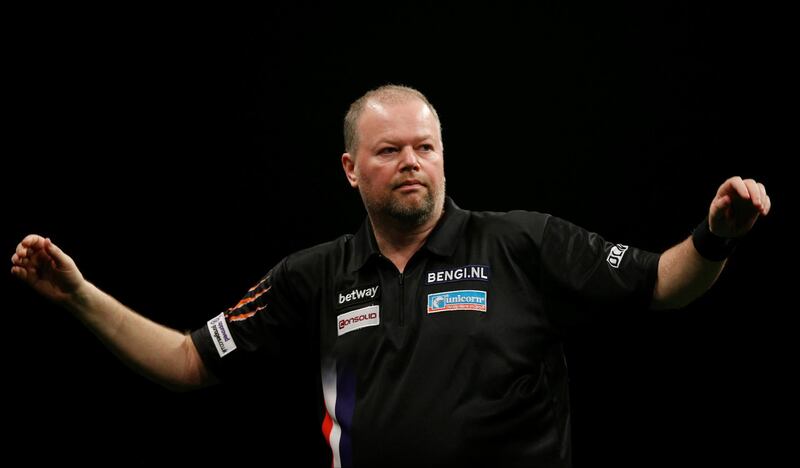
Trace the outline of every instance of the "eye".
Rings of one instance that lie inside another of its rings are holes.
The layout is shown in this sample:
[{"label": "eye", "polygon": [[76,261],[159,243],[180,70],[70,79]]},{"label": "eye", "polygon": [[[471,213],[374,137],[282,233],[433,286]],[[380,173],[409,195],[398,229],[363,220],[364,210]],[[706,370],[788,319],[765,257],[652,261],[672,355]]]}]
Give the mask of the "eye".
[{"label": "eye", "polygon": [[397,151],[397,148],[393,147],[385,147],[378,150],[377,154],[382,155],[392,154],[393,153]]},{"label": "eye", "polygon": [[419,147],[424,151],[433,151],[434,149],[433,145],[431,144],[424,144]]}]

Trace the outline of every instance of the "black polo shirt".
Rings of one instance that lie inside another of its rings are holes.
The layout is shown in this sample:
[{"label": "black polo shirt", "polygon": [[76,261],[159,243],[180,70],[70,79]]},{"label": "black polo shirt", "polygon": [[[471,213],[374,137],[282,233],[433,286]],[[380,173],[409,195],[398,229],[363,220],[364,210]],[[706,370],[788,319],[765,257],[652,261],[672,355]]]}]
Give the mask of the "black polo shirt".
[{"label": "black polo shirt", "polygon": [[504,213],[462,211],[447,197],[444,214],[423,247],[411,258],[403,273],[381,255],[368,219],[357,233],[292,254],[281,261],[239,303],[191,334],[207,367],[222,380],[279,358],[281,336],[300,334],[319,342],[321,384],[324,397],[320,405],[320,425],[330,448],[334,466],[356,467],[513,466],[560,467],[570,466],[570,435],[567,378],[561,340],[562,328],[591,318],[593,310],[646,308],[652,297],[659,255],[611,242],[561,219],[542,213],[519,211]]}]

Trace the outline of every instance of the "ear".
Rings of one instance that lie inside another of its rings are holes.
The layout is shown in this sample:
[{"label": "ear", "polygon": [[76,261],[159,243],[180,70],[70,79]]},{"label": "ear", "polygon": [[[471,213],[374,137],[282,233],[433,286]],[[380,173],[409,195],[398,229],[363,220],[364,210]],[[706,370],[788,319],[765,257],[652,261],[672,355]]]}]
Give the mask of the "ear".
[{"label": "ear", "polygon": [[356,188],[358,187],[358,178],[355,169],[355,158],[350,155],[350,153],[343,153],[341,158],[342,166],[349,183],[350,183],[351,187]]}]

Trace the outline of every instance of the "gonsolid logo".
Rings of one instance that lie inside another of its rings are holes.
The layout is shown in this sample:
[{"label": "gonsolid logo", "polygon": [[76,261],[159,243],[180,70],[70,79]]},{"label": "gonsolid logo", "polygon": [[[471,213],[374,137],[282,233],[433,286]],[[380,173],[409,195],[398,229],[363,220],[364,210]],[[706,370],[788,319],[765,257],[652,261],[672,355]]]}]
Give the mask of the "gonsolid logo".
[{"label": "gonsolid logo", "polygon": [[222,313],[207,322],[207,325],[215,346],[220,357],[223,357],[227,354],[236,349],[236,345],[230,333],[230,331],[227,325],[224,313]]},{"label": "gonsolid logo", "polygon": [[487,292],[478,290],[457,290],[431,294],[428,295],[427,308],[428,313],[434,313],[457,310],[472,310],[484,312],[487,310]]},{"label": "gonsolid logo", "polygon": [[379,305],[370,306],[354,310],[337,316],[337,326],[338,336],[341,336],[352,331],[371,326],[376,326],[380,324],[379,309]]}]

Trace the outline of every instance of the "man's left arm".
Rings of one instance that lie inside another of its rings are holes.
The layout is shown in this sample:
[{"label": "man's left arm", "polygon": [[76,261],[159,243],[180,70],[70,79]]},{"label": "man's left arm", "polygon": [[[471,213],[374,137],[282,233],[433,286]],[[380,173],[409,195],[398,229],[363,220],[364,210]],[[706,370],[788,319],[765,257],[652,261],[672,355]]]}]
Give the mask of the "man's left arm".
[{"label": "man's left arm", "polygon": [[683,307],[701,295],[711,287],[721,272],[736,240],[749,232],[760,215],[767,215],[771,207],[771,202],[763,184],[751,179],[744,180],[737,176],[726,180],[719,188],[710,206],[707,220],[702,223],[690,237],[662,254],[659,261],[657,279],[653,294],[652,309],[667,309]]}]

